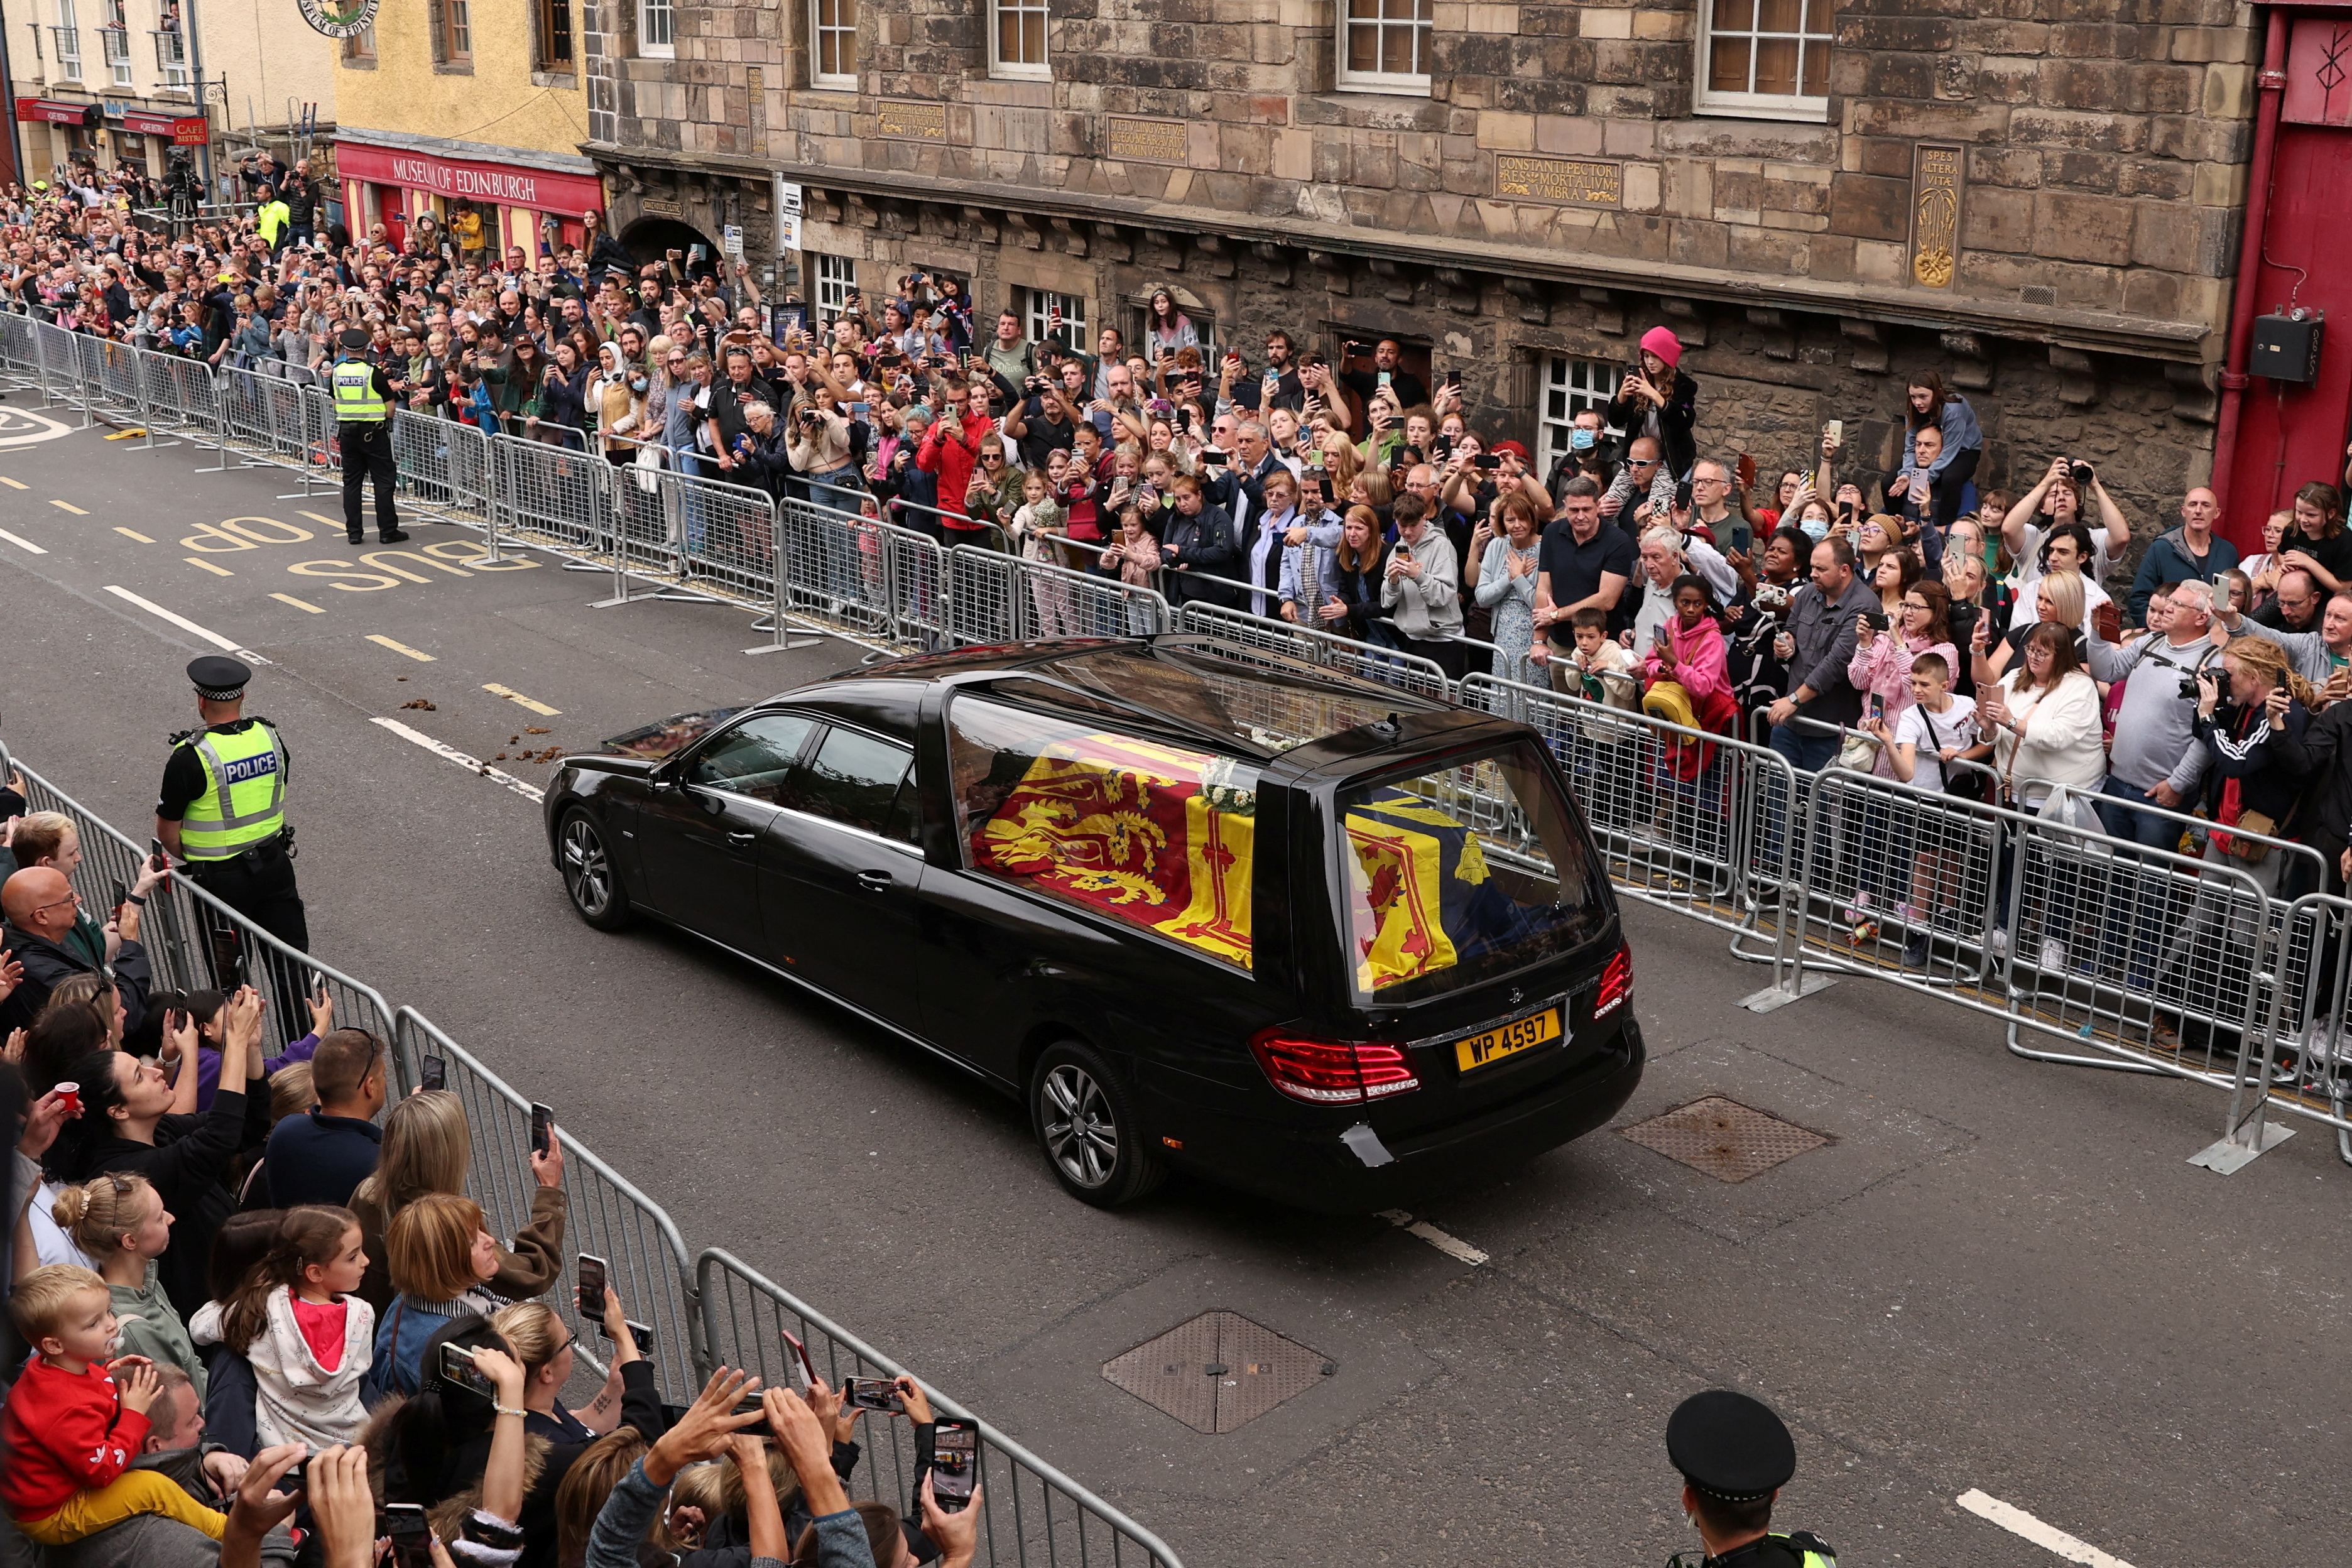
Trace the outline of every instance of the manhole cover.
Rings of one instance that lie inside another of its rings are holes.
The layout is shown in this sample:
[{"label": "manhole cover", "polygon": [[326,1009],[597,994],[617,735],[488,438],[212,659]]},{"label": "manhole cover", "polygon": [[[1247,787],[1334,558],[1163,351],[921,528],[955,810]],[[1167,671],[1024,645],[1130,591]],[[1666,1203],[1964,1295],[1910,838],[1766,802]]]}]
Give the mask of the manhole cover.
[{"label": "manhole cover", "polygon": [[1726,1183],[1738,1183],[1829,1142],[1828,1138],[1721,1097],[1711,1096],[1622,1131],[1624,1137]]},{"label": "manhole cover", "polygon": [[1284,1337],[1263,1325],[1231,1311],[1214,1310],[1194,1317],[1104,1364],[1103,1377],[1194,1429],[1206,1433],[1227,1433],[1277,1406],[1338,1369],[1319,1352]]}]

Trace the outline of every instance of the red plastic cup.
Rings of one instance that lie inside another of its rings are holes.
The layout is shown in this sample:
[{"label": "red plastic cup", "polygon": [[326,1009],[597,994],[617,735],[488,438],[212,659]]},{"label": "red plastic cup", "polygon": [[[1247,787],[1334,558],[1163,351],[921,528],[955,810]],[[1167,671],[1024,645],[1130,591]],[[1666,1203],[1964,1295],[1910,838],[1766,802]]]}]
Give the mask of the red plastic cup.
[{"label": "red plastic cup", "polygon": [[79,1096],[79,1087],[78,1082],[60,1082],[54,1086],[54,1091],[64,1100],[67,1117],[79,1117],[83,1109]]}]

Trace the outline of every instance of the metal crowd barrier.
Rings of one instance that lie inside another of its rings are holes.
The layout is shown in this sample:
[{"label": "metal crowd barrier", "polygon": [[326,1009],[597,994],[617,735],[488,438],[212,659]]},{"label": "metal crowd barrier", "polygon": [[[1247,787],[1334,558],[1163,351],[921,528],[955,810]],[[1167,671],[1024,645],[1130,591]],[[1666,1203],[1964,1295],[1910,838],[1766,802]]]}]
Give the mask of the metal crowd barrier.
[{"label": "metal crowd barrier", "polygon": [[[655,1363],[655,1375],[667,1401],[690,1404],[707,1375],[698,1347],[692,1267],[683,1239],[667,1213],[564,1129],[559,1113],[556,1125],[565,1163],[563,1185],[568,1200],[563,1250],[604,1258],[627,1316],[655,1331],[641,1351]],[[439,1057],[446,1068],[446,1088],[457,1096],[467,1114],[472,1152],[467,1184],[494,1236],[509,1239],[528,1224],[537,1181],[530,1165],[531,1102],[413,1007],[402,1007],[396,1017],[394,1058],[398,1089],[404,1096],[418,1086],[424,1057]],[[582,1352],[600,1358],[605,1347],[596,1323],[578,1312],[576,1281],[570,1268],[540,1300],[564,1320]]]},{"label": "metal crowd barrier", "polygon": [[[335,1026],[365,1028],[388,1042],[393,1038],[393,1010],[375,990],[283,942],[225,905],[184,877],[176,874],[154,889],[142,915],[140,944],[148,955],[155,988],[183,991],[231,988],[249,981],[270,1004],[264,1013],[264,1054],[274,1057],[310,1028],[305,999],[323,989],[333,1002]],[[115,886],[133,887],[149,850],[121,833],[38,773],[17,761],[29,809],[58,812],[73,819],[83,860],[71,879],[87,911],[96,917],[113,905]]]},{"label": "metal crowd barrier", "polygon": [[[489,550],[526,543],[615,577],[611,605],[655,594],[758,605],[777,647],[808,629],[896,653],[1054,636],[1195,631],[1244,661],[1303,663],[1522,718],[1542,732],[1575,781],[1622,889],[1734,931],[1733,952],[1774,967],[1774,988],[1793,998],[1822,973],[1869,974],[2005,1017],[2013,1050],[2040,1059],[2168,1073],[2232,1089],[2232,1133],[2273,1108],[2352,1131],[2330,1020],[2341,1017],[2343,910],[2307,891],[2324,885],[2314,850],[2273,839],[2273,867],[2263,877],[1835,767],[1804,775],[1757,742],[1715,736],[1483,673],[1453,680],[1428,658],[1201,602],[1173,608],[1154,590],[967,542],[945,549],[929,532],[665,468],[614,468],[599,456],[403,412],[394,437],[403,489],[437,518],[483,529]],[[188,362],[87,339],[27,316],[0,324],[0,371],[57,400],[197,430],[209,411],[222,454],[317,476],[336,464],[332,405],[323,390],[240,369],[211,374]],[[2066,1041],[2059,1051],[2025,1047],[2026,1033]]]},{"label": "metal crowd barrier", "polygon": [[[1176,1554],[1156,1536],[982,1419],[978,1563],[991,1565],[1052,1564],[1055,1568],[1181,1568]],[[847,1376],[890,1378],[909,1372],[727,1252],[712,1248],[700,1254],[697,1267],[705,1344],[713,1363],[754,1372],[767,1384],[792,1386],[791,1352],[781,1336],[787,1330],[803,1341],[818,1376],[835,1387]],[[911,1516],[919,1477],[911,1422],[868,1413],[857,1436],[864,1456],[849,1482],[853,1500],[874,1499]],[[920,1378],[935,1415],[979,1418]]]},{"label": "metal crowd barrier", "polygon": [[[718,1364],[752,1369],[772,1384],[792,1385],[777,1327],[793,1324],[828,1383],[848,1375],[894,1376],[908,1371],[725,1252],[711,1249],[695,1259],[667,1213],[562,1126],[567,1201],[564,1250],[604,1258],[627,1315],[654,1330],[644,1349],[666,1400],[690,1403]],[[530,1100],[412,1006],[393,1013],[379,993],[272,938],[177,876],[151,898],[142,941],[152,959],[158,984],[187,989],[215,984],[214,962],[227,950],[211,931],[230,931],[247,952],[265,948],[291,992],[323,984],[336,1002],[336,1025],[368,1028],[388,1043],[395,1088],[403,1097],[417,1087],[425,1056],[440,1058],[446,1087],[466,1110],[469,1133],[468,1193],[482,1206],[488,1229],[506,1238],[528,1224],[536,1181],[530,1165]],[[996,1428],[983,1423],[982,1562],[1004,1568],[1183,1568],[1176,1553],[1141,1526]],[[73,882],[93,909],[110,900],[113,882],[131,883],[145,850],[27,767],[15,763],[31,809],[60,811],[74,820],[84,855]],[[869,1416],[857,1491],[910,1510],[917,1479],[909,1424]],[[576,1277],[569,1270],[541,1300],[565,1321],[583,1360],[602,1375],[597,1326],[577,1312]],[[273,1005],[265,1017],[265,1045],[275,1055],[289,1039],[280,1016],[300,1009]],[[970,1417],[972,1412],[932,1390],[936,1413]],[[0,748],[0,776],[11,763]]]}]

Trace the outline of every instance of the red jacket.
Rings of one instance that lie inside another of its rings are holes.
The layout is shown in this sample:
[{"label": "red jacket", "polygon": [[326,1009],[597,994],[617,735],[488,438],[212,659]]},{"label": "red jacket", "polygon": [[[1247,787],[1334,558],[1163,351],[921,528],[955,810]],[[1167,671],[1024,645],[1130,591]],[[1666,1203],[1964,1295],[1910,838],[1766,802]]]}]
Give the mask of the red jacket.
[{"label": "red jacket", "polygon": [[48,1517],[69,1502],[78,1491],[103,1489],[118,1479],[132,1463],[150,1427],[147,1415],[121,1408],[116,1386],[102,1364],[92,1362],[82,1374],[68,1373],[36,1356],[30,1358],[0,1412],[0,1452],[5,1452],[5,1474],[0,1478],[0,1495],[14,1520],[29,1522]]},{"label": "red jacket", "polygon": [[993,427],[992,421],[981,421],[977,426],[966,416],[961,440],[946,436],[944,420],[935,421],[927,431],[915,459],[919,468],[939,476],[938,500],[944,527],[972,531],[978,525],[955,520],[969,518],[964,500],[977,462],[981,441]]}]

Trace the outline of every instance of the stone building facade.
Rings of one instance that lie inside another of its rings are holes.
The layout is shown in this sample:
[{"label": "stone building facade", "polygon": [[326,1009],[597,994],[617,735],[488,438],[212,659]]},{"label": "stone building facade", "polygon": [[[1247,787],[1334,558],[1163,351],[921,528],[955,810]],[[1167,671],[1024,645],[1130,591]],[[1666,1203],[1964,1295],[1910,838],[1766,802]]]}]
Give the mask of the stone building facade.
[{"label": "stone building facade", "polygon": [[[696,0],[586,0],[591,155],[607,178],[617,232],[646,221],[744,229],[749,255],[792,273],[820,308],[852,277],[875,299],[912,266],[966,273],[983,312],[1010,307],[1041,326],[1048,310],[1133,331],[1159,283],[1255,362],[1264,330],[1286,326],[1312,347],[1391,333],[1464,378],[1478,425],[1549,446],[1573,407],[1610,385],[1647,325],[1672,326],[1701,385],[1701,449],[1794,464],[1834,417],[1864,464],[1894,459],[1906,373],[1932,367],[1972,397],[1988,430],[1987,483],[2028,482],[2059,449],[2101,463],[2143,534],[2158,531],[2210,464],[2217,383],[2245,194],[2259,43],[2251,6],[2232,0],[1722,0],[1665,5],[1280,0],[793,0],[778,7]],[[779,255],[777,181],[802,187],[797,258]],[[641,46],[646,28],[671,29],[671,56]]]}]

